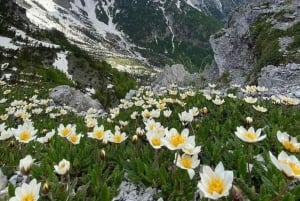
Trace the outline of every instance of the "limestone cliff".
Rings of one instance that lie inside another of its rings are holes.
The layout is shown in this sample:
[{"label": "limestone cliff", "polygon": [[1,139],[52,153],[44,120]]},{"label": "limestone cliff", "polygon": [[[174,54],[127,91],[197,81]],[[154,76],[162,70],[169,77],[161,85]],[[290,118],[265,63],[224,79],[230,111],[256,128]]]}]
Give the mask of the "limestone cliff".
[{"label": "limestone cliff", "polygon": [[[264,84],[273,89],[274,91],[284,93],[286,88],[270,84],[274,82],[280,74],[285,74],[287,71],[296,76],[291,77],[299,77],[300,73],[299,69],[297,70],[288,70],[293,63],[300,63],[300,3],[296,0],[287,1],[271,0],[253,2],[241,7],[230,16],[226,25],[223,29],[210,38],[210,43],[214,52],[214,61],[210,69],[205,69],[204,76],[207,80],[212,82],[226,77],[228,84],[232,83],[243,84]],[[289,79],[291,76],[282,79],[281,85],[293,86],[290,92],[293,93],[298,90],[297,86],[300,86],[300,79]],[[268,72],[275,71],[277,72],[266,75],[266,68]],[[269,83],[266,83],[264,76],[267,76]]]}]

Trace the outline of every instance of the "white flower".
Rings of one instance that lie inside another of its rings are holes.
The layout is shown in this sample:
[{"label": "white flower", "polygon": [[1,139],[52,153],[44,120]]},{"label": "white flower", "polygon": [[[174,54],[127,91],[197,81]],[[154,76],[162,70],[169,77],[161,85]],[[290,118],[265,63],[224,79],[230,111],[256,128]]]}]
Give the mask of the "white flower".
[{"label": "white flower", "polygon": [[195,140],[195,136],[190,136],[187,141],[182,148],[182,151],[187,154],[189,155],[193,155],[198,154],[201,150],[201,146],[196,146]]},{"label": "white flower", "polygon": [[177,153],[175,154],[175,158],[176,166],[177,166],[188,171],[189,177],[191,180],[194,177],[195,173],[194,169],[200,164],[200,160],[198,160],[198,156],[196,155],[191,156],[186,154],[184,154],[181,156]]},{"label": "white flower", "polygon": [[160,149],[163,145],[164,147],[164,139],[163,141],[164,136],[164,132],[159,132],[160,129],[158,129],[155,131],[147,132],[146,135],[147,139],[152,147],[155,149]]},{"label": "white flower", "polygon": [[59,163],[59,164],[54,166],[55,172],[60,175],[65,175],[69,172],[70,168],[70,162],[64,159],[62,159]]},{"label": "white flower", "polygon": [[155,121],[152,119],[150,121],[149,119],[146,123],[145,121],[145,130],[148,132],[152,132],[159,128],[160,126],[161,128],[161,124],[160,123]]},{"label": "white flower", "polygon": [[35,139],[36,137],[37,130],[34,129],[32,122],[28,121],[23,124],[24,125],[19,125],[17,129],[14,129],[14,134],[16,138],[19,142],[27,143]]},{"label": "white flower", "polygon": [[31,155],[27,155],[26,157],[20,160],[19,164],[19,168],[22,173],[26,175],[30,172],[32,166],[35,159],[32,158]]},{"label": "white flower", "polygon": [[246,97],[245,96],[244,101],[250,104],[253,104],[257,102],[257,98],[255,98],[248,96],[250,97]]},{"label": "white flower", "polygon": [[256,110],[260,112],[264,112],[262,113],[267,112],[267,108],[261,107],[263,106],[257,105],[258,106],[253,105],[252,107]]},{"label": "white flower", "polygon": [[221,98],[217,96],[214,100],[211,101],[216,105],[221,105],[226,102],[225,101],[224,99],[219,99]]},{"label": "white flower", "polygon": [[276,167],[276,168],[285,173],[287,177],[296,178],[296,179],[300,179],[300,162],[297,158],[297,157],[293,155],[289,156],[283,151],[282,150],[278,156],[278,160],[271,152],[269,152],[270,158],[272,162]]},{"label": "white flower", "polygon": [[151,118],[151,114],[146,108],[141,114],[144,120],[144,121]]},{"label": "white flower", "polygon": [[4,130],[0,131],[1,135],[0,133],[0,140],[6,140],[12,137],[13,135],[14,137],[14,130],[11,128],[6,129],[8,130]]},{"label": "white flower", "polygon": [[257,91],[257,87],[254,85],[251,86],[247,85],[246,88],[246,92],[251,93],[255,93]]},{"label": "white flower", "polygon": [[86,118],[86,124],[87,128],[94,128],[98,123],[96,118]]},{"label": "white flower", "polygon": [[81,133],[77,134],[75,133],[71,133],[68,137],[67,135],[67,140],[73,144],[79,144],[80,142],[80,140],[83,135]]},{"label": "white flower", "polygon": [[296,137],[292,137],[285,132],[277,131],[277,138],[279,142],[283,145],[285,149],[291,152],[299,152],[300,148],[300,142],[299,144]]},{"label": "white flower", "polygon": [[138,115],[138,113],[139,112],[135,111],[130,115],[131,119],[137,119]]},{"label": "white flower", "polygon": [[120,126],[124,127],[128,125],[128,121],[124,121],[120,120],[119,121]]},{"label": "white flower", "polygon": [[262,130],[261,128],[256,131],[255,131],[253,127],[251,127],[247,130],[242,126],[238,127],[237,126],[237,130],[234,134],[242,140],[249,143],[253,143],[261,141],[266,138],[266,135],[261,136],[261,132]]},{"label": "white flower", "polygon": [[0,104],[2,104],[6,102],[8,100],[6,98],[2,98],[1,100],[0,98]]},{"label": "white flower", "polygon": [[145,134],[145,132],[142,128],[138,127],[136,130],[136,134],[141,136]]},{"label": "white flower", "polygon": [[37,201],[39,198],[40,197],[39,194],[41,183],[37,183],[36,179],[33,179],[29,184],[25,183],[23,183],[21,187],[17,187],[15,190],[15,196],[9,199],[11,200],[8,201]]},{"label": "white flower", "polygon": [[40,143],[44,144],[49,142],[55,134],[55,130],[53,129],[49,132],[47,132],[45,136],[37,138],[37,141]]},{"label": "white flower", "polygon": [[104,126],[103,125],[99,126],[101,127],[95,126],[92,132],[89,132],[87,133],[89,138],[100,140],[107,139],[108,137],[111,133],[111,131],[109,130],[105,131],[104,128]]},{"label": "white flower", "polygon": [[117,143],[117,144],[121,143],[127,139],[128,137],[125,132],[121,133],[119,130],[115,129],[115,133],[110,135],[108,138],[109,143],[110,142]]},{"label": "white flower", "polygon": [[62,137],[67,137],[73,133],[76,133],[76,125],[73,125],[69,124],[66,126],[65,126],[62,124],[60,124],[58,128],[58,135]]},{"label": "white flower", "polygon": [[179,117],[181,122],[185,124],[193,121],[193,114],[192,114],[189,112],[183,111],[182,113],[178,114]]},{"label": "white flower", "polygon": [[232,187],[233,177],[233,171],[225,171],[222,162],[219,162],[214,171],[208,166],[204,165],[202,173],[200,171],[200,176],[201,180],[197,185],[200,191],[204,196],[205,197],[211,199],[216,200],[222,197],[230,195],[229,194],[229,192]]},{"label": "white flower", "polygon": [[199,109],[196,107],[194,107],[190,109],[189,112],[190,113],[194,116],[193,117],[200,115],[199,114]]},{"label": "white flower", "polygon": [[216,84],[207,83],[209,84],[207,85],[211,88],[215,88],[216,86]]},{"label": "white flower", "polygon": [[234,99],[236,99],[238,97],[234,95],[235,94],[230,93],[226,95],[229,96],[227,97]]},{"label": "white flower", "polygon": [[164,117],[169,118],[171,116],[172,112],[171,110],[167,110],[163,111],[163,113]]},{"label": "white flower", "polygon": [[164,143],[167,148],[171,150],[177,150],[182,148],[188,140],[189,131],[188,129],[184,129],[180,134],[175,128],[173,128],[169,130],[171,131],[167,131],[166,129],[166,136],[164,140]]},{"label": "white flower", "polygon": [[257,86],[256,88],[258,92],[264,92],[268,91],[268,88],[267,88],[263,86]]}]

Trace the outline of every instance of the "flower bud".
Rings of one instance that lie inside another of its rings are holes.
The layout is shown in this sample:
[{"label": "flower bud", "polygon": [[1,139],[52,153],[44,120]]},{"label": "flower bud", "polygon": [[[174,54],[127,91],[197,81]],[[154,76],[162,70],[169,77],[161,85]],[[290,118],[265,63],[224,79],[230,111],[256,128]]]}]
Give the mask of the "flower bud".
[{"label": "flower bud", "polygon": [[136,144],[138,140],[138,135],[133,135],[131,140],[133,144]]},{"label": "flower bud", "polygon": [[50,187],[48,182],[47,181],[43,184],[42,189],[42,193],[44,194],[48,194],[50,190]]},{"label": "flower bud", "polygon": [[200,113],[204,115],[208,113],[208,111],[207,107],[204,107],[200,109]]},{"label": "flower bud", "polygon": [[106,157],[106,151],[103,149],[101,149],[100,153],[100,157],[103,161]]},{"label": "flower bud", "polygon": [[246,123],[248,124],[252,124],[253,122],[253,118],[251,117],[246,117]]}]

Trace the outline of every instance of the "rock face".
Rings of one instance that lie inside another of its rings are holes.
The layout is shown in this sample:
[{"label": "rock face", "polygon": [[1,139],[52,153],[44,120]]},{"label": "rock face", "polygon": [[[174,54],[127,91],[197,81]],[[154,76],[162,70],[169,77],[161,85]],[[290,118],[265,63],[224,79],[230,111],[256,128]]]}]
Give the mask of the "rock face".
[{"label": "rock face", "polygon": [[159,74],[158,74],[156,79],[153,83],[153,88],[159,89],[157,88],[162,87],[168,87],[173,84],[176,84],[180,86],[186,85],[185,86],[193,84],[195,84],[200,75],[195,73],[193,74],[189,73],[182,64],[176,64],[171,66],[167,66],[163,69],[165,70]]},{"label": "rock face", "polygon": [[295,96],[296,98],[300,98],[300,64],[287,64],[289,65],[279,67],[270,65],[263,68],[261,72],[260,76],[258,79],[258,85],[263,86],[265,86],[271,89],[271,94],[282,94],[286,95]]},{"label": "rock face", "polygon": [[192,3],[194,3],[194,5],[210,15],[211,15],[219,19],[222,19],[227,18],[228,15],[235,9],[239,6],[246,3],[250,1],[251,3],[251,0],[207,0],[191,0]]},{"label": "rock face", "polygon": [[53,100],[55,104],[62,106],[66,105],[76,109],[77,112],[84,112],[88,110],[89,108],[93,108],[97,110],[103,110],[103,106],[98,102],[100,101],[95,100],[88,96],[84,94],[80,91],[70,87],[66,85],[64,85],[53,88],[50,93],[50,96]]},{"label": "rock face", "polygon": [[[265,84],[276,91],[280,85],[273,85],[269,83],[278,79],[286,82],[284,83],[291,86],[294,82],[300,84],[294,79],[285,79],[285,72],[292,77],[297,77],[299,72],[294,69],[295,65],[290,63],[298,63],[300,48],[295,41],[295,32],[293,29],[297,27],[300,22],[300,9],[297,0],[286,1],[274,0],[264,0],[262,1],[254,0],[246,5],[240,7],[230,16],[226,25],[223,29],[211,37],[210,41],[214,54],[214,61],[211,68],[206,69],[203,75],[208,82],[214,82],[219,78],[227,74],[231,84],[235,83],[240,84]],[[272,42],[276,48],[270,46],[268,56],[265,50],[264,40],[271,41],[267,45]],[[284,65],[287,69],[279,67],[267,67],[272,64],[278,66]],[[273,30],[279,36],[274,36]],[[267,74],[266,70],[273,70]],[[270,27],[263,28],[266,24]],[[273,64],[275,59],[277,64]],[[269,76],[266,78],[263,76]]]}]

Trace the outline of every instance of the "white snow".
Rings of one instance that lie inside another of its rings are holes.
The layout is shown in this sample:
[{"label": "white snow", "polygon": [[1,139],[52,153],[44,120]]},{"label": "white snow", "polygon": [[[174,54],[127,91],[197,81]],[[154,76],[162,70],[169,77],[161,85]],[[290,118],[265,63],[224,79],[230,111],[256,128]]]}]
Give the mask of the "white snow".
[{"label": "white snow", "polygon": [[166,20],[166,23],[172,35],[172,40],[171,38],[172,46],[172,53],[174,53],[175,47],[174,40],[175,36],[172,28],[170,24],[170,22],[166,14],[165,9],[164,7],[160,6],[159,8],[161,9],[164,16]]},{"label": "white snow", "polygon": [[187,5],[188,4],[195,9],[201,12],[203,11],[195,5],[198,3],[193,0],[186,0]]},{"label": "white snow", "polygon": [[46,42],[35,39],[27,35],[25,32],[14,27],[10,27],[9,30],[15,31],[16,35],[15,33],[16,36],[20,36],[22,39],[27,40],[29,41],[31,45],[36,47],[40,45],[45,47],[52,48],[60,48],[60,46],[58,45]]},{"label": "white snow", "polygon": [[0,68],[2,71],[8,68],[9,64],[10,63],[5,63],[1,64],[1,67]]},{"label": "white snow", "polygon": [[181,10],[181,0],[177,0],[176,5],[179,10]]},{"label": "white snow", "polygon": [[12,75],[13,74],[7,73],[3,75],[1,79],[1,80],[6,79],[6,80],[10,80],[10,79]]},{"label": "white snow", "polygon": [[[54,0],[21,0],[16,2],[26,9],[26,15],[32,23],[42,29],[51,29],[53,28],[63,32],[70,41],[75,43],[80,47],[96,55],[100,55],[124,57],[135,58],[146,61],[142,56],[132,49],[133,45],[126,40],[126,35],[117,29],[117,25],[113,23],[113,15],[112,11],[114,7],[115,0],[100,1],[96,0],[85,0],[85,5],[83,6],[80,0],[76,0],[70,1],[71,7],[67,9],[55,3]],[[103,12],[108,16],[108,20],[107,24],[98,20],[96,16],[96,9],[99,9],[101,1],[102,3]],[[114,35],[114,41],[120,48],[115,48],[110,38],[110,35]],[[87,29],[97,40],[90,38],[85,32]],[[119,51],[120,49],[126,51]]]},{"label": "white snow", "polygon": [[14,43],[13,45],[12,39],[7,37],[1,36],[0,37],[0,47],[4,47],[4,48],[16,50],[20,48],[20,47],[15,45]]},{"label": "white snow", "polygon": [[67,56],[68,52],[58,52],[57,55],[57,57],[53,64],[53,66],[64,73],[65,73],[66,76],[71,80],[72,80],[72,74],[71,76],[68,72],[68,63]]}]

